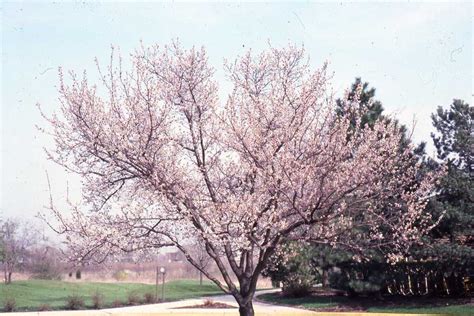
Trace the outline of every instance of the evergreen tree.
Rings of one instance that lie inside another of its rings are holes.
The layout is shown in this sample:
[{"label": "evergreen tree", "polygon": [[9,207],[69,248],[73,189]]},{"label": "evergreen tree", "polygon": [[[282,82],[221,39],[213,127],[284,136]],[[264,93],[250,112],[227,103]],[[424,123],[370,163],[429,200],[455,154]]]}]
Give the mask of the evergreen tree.
[{"label": "evergreen tree", "polygon": [[[341,246],[331,246],[323,244],[314,244],[310,247],[301,245],[296,247],[292,242],[288,244],[293,246],[282,248],[278,259],[276,254],[273,262],[264,274],[277,282],[283,282],[285,294],[285,288],[296,288],[298,284],[303,284],[302,279],[309,280],[307,276],[308,266],[314,267],[310,270],[317,274],[315,280],[321,280],[324,287],[331,285],[355,295],[359,293],[371,293],[379,291],[382,287],[384,279],[381,271],[386,261],[383,255],[375,251],[368,251],[362,254],[353,252]],[[375,99],[376,89],[369,86],[369,82],[363,82],[361,78],[356,78],[348,93],[349,99],[354,99],[357,95],[360,102],[349,104],[340,99],[336,100],[336,111],[339,116],[354,115],[354,110],[365,112],[360,121],[360,127],[373,126],[379,119],[389,123],[392,119],[383,115],[384,108],[381,102]],[[405,126],[400,125],[403,136],[400,146],[401,151],[410,143],[405,135],[406,130]],[[354,231],[355,235],[369,233],[362,227],[362,231]],[[363,258],[363,262],[354,261],[355,256]],[[277,264],[277,262],[286,262],[281,257],[289,257],[285,264]],[[418,151],[423,151],[424,145],[422,143]],[[400,201],[394,197],[391,203]],[[352,122],[354,128],[356,123],[355,118]],[[355,104],[359,107],[357,109],[352,108]]]},{"label": "evergreen tree", "polygon": [[448,109],[446,110],[439,106],[436,113],[432,115],[433,125],[437,129],[437,133],[433,133],[432,137],[436,147],[439,159],[453,166],[458,170],[465,174],[466,177],[471,176],[474,169],[474,108],[460,99],[455,99]]},{"label": "evergreen tree", "polygon": [[440,193],[433,208],[446,211],[444,218],[435,231],[440,236],[445,236],[451,241],[462,240],[464,244],[472,244],[474,235],[473,231],[474,217],[474,125],[474,107],[460,100],[455,100],[447,111],[440,107],[432,117],[433,123],[438,132],[431,134],[437,150],[439,160],[448,167],[447,175],[441,180]]},{"label": "evergreen tree", "polygon": [[[359,94],[360,101],[359,106],[360,106],[359,110],[363,110],[368,112],[361,118],[361,126],[365,126],[367,124],[371,126],[382,116],[383,108],[382,103],[379,101],[374,99],[376,90],[373,87],[369,88],[369,83],[367,82],[362,83],[361,77],[357,77],[352,85],[350,90],[348,91],[349,99],[353,99],[356,94],[358,89],[360,89]],[[337,106],[336,111],[340,116],[346,115],[350,113],[348,108],[346,104],[341,99],[337,99],[336,102]]]},{"label": "evergreen tree", "polygon": [[[362,82],[361,77],[356,77],[347,93],[350,100],[354,99],[358,95],[360,101],[355,104],[359,107],[354,110],[365,112],[360,121],[360,126],[363,127],[367,126],[372,127],[377,120],[383,120],[387,122],[387,124],[393,120],[383,114],[384,109],[381,101],[375,99],[376,91],[375,87],[370,87],[368,82]],[[336,113],[341,116],[350,115],[354,114],[348,106],[354,106],[346,103],[341,99],[336,99]],[[407,130],[406,126],[401,124],[396,119],[395,123],[399,126],[402,137],[400,149],[406,148],[410,142],[406,135]],[[354,127],[356,123],[354,118],[351,123]],[[424,146],[423,142],[420,146]]]},{"label": "evergreen tree", "polygon": [[437,131],[432,136],[438,155],[438,162],[426,156],[424,142],[414,149],[413,154],[417,156],[425,171],[433,170],[445,164],[448,173],[441,179],[437,193],[429,203],[428,208],[435,220],[443,215],[439,224],[424,239],[424,243],[410,250],[405,259],[395,265],[387,265],[382,257],[376,255],[365,262],[359,263],[352,260],[338,262],[337,265],[341,272],[336,279],[333,275],[332,285],[354,294],[368,292],[379,289],[389,294],[414,295],[436,294],[441,295],[464,295],[474,290],[472,276],[474,272],[474,184],[473,162],[474,150],[474,128],[473,123],[474,109],[461,100],[455,100],[449,109],[438,108],[436,113],[432,115],[433,124]]},{"label": "evergreen tree", "polygon": [[446,294],[462,294],[472,289],[472,280],[468,283],[468,276],[474,274],[474,158],[474,108],[461,100],[454,100],[448,109],[438,108],[432,117],[433,124],[437,131],[432,136],[437,152],[438,163],[446,166],[447,171],[439,186],[439,194],[430,202],[429,208],[435,217],[444,214],[442,220],[431,232],[428,246],[419,252],[426,258],[435,258],[439,268],[443,267],[445,279],[444,283],[450,283],[444,286]]},{"label": "evergreen tree", "polygon": [[[433,124],[437,131],[432,136],[438,154],[437,161],[428,157],[425,152],[426,143],[422,143],[413,149],[413,154],[423,166],[420,173],[420,179],[428,172],[446,165],[447,173],[441,180],[436,193],[428,205],[428,210],[435,220],[443,216],[440,222],[424,239],[422,244],[409,250],[404,260],[395,264],[388,264],[382,252],[354,253],[349,249],[337,246],[321,245],[314,245],[310,248],[302,248],[298,260],[293,250],[292,261],[298,263],[292,265],[292,274],[298,273],[299,267],[305,267],[304,260],[308,260],[317,276],[326,286],[328,279],[332,287],[344,290],[353,295],[370,294],[424,295],[428,294],[441,295],[461,295],[474,291],[472,276],[474,272],[474,131],[473,123],[474,109],[461,100],[454,100],[453,104],[446,110],[440,107],[432,116]],[[382,103],[375,99],[375,88],[370,88],[368,83],[357,77],[349,92],[349,97],[354,97],[358,91],[361,102],[360,109],[367,112],[359,124],[370,127],[379,119],[390,121],[388,117],[384,116]],[[275,267],[270,276],[276,276],[280,280],[290,279],[287,266]],[[339,115],[351,115],[351,111],[343,101],[337,100],[337,111]],[[400,145],[401,150],[411,143],[405,136]],[[387,212],[390,212],[390,204],[398,199],[395,195],[392,201],[387,201]],[[400,124],[402,131],[407,131],[404,126]]]}]

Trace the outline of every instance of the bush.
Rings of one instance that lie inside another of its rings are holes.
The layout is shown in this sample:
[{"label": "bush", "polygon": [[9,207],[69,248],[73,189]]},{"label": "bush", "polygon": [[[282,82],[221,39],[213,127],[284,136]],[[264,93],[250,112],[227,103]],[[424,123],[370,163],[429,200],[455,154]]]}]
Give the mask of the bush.
[{"label": "bush", "polygon": [[152,293],[145,293],[144,296],[144,303],[148,304],[155,303],[157,301],[154,294]]},{"label": "bush", "polygon": [[112,307],[119,307],[123,306],[123,304],[119,299],[115,299],[112,303]]},{"label": "bush", "polygon": [[137,294],[132,292],[128,294],[128,298],[127,299],[128,305],[136,305],[140,303],[140,298]]},{"label": "bush", "polygon": [[51,310],[51,306],[48,304],[42,303],[44,304],[40,304],[38,308],[38,311],[49,311]]},{"label": "bush", "polygon": [[215,303],[214,302],[212,299],[205,299],[203,303],[203,306],[206,307],[213,307]]},{"label": "bush", "polygon": [[386,271],[375,263],[357,263],[349,262],[349,263],[340,263],[341,268],[332,271],[329,275],[329,281],[331,288],[344,291],[351,297],[360,296],[374,296],[372,295],[380,296],[382,293],[383,285],[386,278]]},{"label": "bush", "polygon": [[294,243],[290,242],[282,245],[278,250],[271,258],[267,268],[263,271],[262,275],[270,277],[273,283],[282,283],[282,295],[289,297],[300,297],[305,296],[310,293],[312,287],[318,280],[317,268],[312,261],[314,257],[313,248],[309,245],[301,243]]},{"label": "bush", "polygon": [[350,290],[349,284],[350,280],[350,279],[346,272],[341,271],[339,268],[334,270],[329,274],[329,283],[331,288],[343,291],[349,292]]},{"label": "bush", "polygon": [[283,283],[282,294],[286,297],[293,297],[297,298],[306,296],[310,294],[313,282],[313,278],[309,277],[310,278],[301,278],[300,276],[290,275],[287,280]]},{"label": "bush", "polygon": [[92,295],[91,300],[92,298],[92,304],[93,308],[97,309],[101,309],[103,306],[104,296],[98,292],[97,291]]},{"label": "bush", "polygon": [[78,310],[84,308],[84,302],[83,298],[75,294],[74,295],[68,296],[66,300],[66,309],[71,310]]},{"label": "bush", "polygon": [[286,277],[283,281],[282,294],[287,297],[303,297],[309,295],[313,286],[316,282],[316,278],[314,270],[310,263],[304,260],[298,260],[301,258],[293,258],[288,273]]},{"label": "bush", "polygon": [[349,287],[356,293],[362,295],[369,295],[377,293],[379,293],[381,289],[381,285],[371,279],[367,280],[353,280],[349,281]]},{"label": "bush", "polygon": [[60,269],[47,264],[38,264],[38,265],[34,267],[33,272],[31,279],[50,280],[58,280],[58,281],[62,279],[62,275]]},{"label": "bush", "polygon": [[128,279],[129,274],[124,270],[118,270],[113,274],[113,278],[118,281],[124,281]]},{"label": "bush", "polygon": [[16,300],[12,297],[7,297],[9,298],[5,298],[3,305],[5,313],[6,312],[13,312],[15,310],[16,306]]},{"label": "bush", "polygon": [[31,279],[53,280],[62,280],[62,274],[63,270],[61,264],[57,260],[54,253],[45,252],[45,254],[32,257],[32,261],[29,264],[29,269],[32,274]]}]

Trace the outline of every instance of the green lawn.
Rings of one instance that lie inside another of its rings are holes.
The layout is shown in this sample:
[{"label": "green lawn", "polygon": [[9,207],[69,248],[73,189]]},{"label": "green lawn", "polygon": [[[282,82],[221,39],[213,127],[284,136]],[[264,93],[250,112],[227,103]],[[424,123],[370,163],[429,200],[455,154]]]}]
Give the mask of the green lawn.
[{"label": "green lawn", "polygon": [[372,299],[351,298],[342,296],[314,296],[299,298],[286,298],[282,297],[278,294],[266,294],[259,296],[259,299],[277,304],[297,306],[313,310],[324,310],[329,311],[333,310],[344,311],[342,310],[350,311],[354,309],[358,310],[362,309],[368,312],[399,313],[413,313],[467,315],[474,315],[474,305],[466,304],[459,305],[459,301],[452,301],[455,303],[450,305],[448,299],[443,299],[442,304],[450,306],[439,306],[440,300],[436,303],[437,306],[433,307],[433,300],[427,301],[421,298],[418,302],[412,299],[409,300],[405,303],[402,301],[382,303]]},{"label": "green lawn", "polygon": [[438,314],[461,315],[474,315],[474,305],[452,305],[454,306],[432,307],[404,307],[406,308],[401,307],[395,308],[374,307],[368,309],[369,312],[390,313],[407,313],[430,314]]},{"label": "green lawn", "polygon": [[[136,293],[142,300],[145,293],[155,293],[155,286],[151,285],[135,283],[95,283],[83,282],[77,283],[58,281],[34,280],[28,280],[26,281],[16,281],[9,285],[0,284],[0,311],[3,307],[3,298],[14,298],[16,302],[17,310],[36,310],[42,304],[47,304],[53,309],[64,309],[65,304],[67,297],[74,294],[83,297],[87,307],[92,306],[91,295],[97,292],[104,296],[104,302],[106,307],[110,307],[115,300],[119,300],[125,303],[130,293]],[[165,283],[165,301],[172,301],[210,295],[223,294],[215,285],[210,282],[204,282],[201,287],[198,281],[190,280],[179,280]],[[161,283],[159,289],[159,296],[161,296]]]}]

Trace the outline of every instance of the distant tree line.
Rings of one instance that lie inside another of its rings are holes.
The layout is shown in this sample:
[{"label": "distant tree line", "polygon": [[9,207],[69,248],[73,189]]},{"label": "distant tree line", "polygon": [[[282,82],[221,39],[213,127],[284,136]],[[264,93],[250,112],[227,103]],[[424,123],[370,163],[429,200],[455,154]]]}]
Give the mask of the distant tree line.
[{"label": "distant tree line", "polygon": [[19,272],[28,271],[28,274],[37,279],[60,279],[62,271],[65,265],[61,251],[55,247],[35,228],[30,224],[24,223],[18,220],[10,219],[0,220],[0,268],[2,272],[4,283],[9,284],[12,282],[14,274]]}]

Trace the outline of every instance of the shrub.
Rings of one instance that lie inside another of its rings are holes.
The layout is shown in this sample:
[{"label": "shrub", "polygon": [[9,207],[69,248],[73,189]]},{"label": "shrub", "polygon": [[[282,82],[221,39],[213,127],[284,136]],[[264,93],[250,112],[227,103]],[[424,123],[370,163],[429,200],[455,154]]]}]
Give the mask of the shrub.
[{"label": "shrub", "polygon": [[97,309],[101,309],[103,306],[104,296],[97,291],[92,295],[91,300],[92,298],[92,304],[93,308]]},{"label": "shrub", "polygon": [[340,264],[341,268],[338,269],[331,272],[329,276],[329,281],[332,288],[344,291],[351,297],[360,296],[374,296],[372,295],[381,296],[383,285],[387,277],[386,272],[375,264],[370,263],[354,263],[350,262]]},{"label": "shrub", "polygon": [[47,266],[38,266],[35,270],[30,278],[32,279],[49,280],[58,280],[58,281],[62,279],[62,276],[61,271],[51,267]]},{"label": "shrub", "polygon": [[128,298],[127,299],[128,305],[136,305],[140,303],[140,297],[135,293],[132,292],[128,294]]},{"label": "shrub", "polygon": [[348,292],[349,293],[351,289],[350,290],[349,284],[350,280],[349,276],[338,268],[330,273],[329,276],[329,283],[331,288]]},{"label": "shrub", "polygon": [[214,302],[212,299],[205,299],[203,303],[203,306],[206,307],[213,307],[215,303]]},{"label": "shrub", "polygon": [[49,311],[51,310],[51,306],[49,304],[43,303],[44,304],[40,304],[38,308],[38,311]]},{"label": "shrub", "polygon": [[113,278],[118,281],[124,281],[128,279],[129,274],[124,270],[118,270],[113,274]]},{"label": "shrub", "polygon": [[291,242],[282,245],[278,252],[271,257],[268,267],[264,270],[262,274],[271,278],[274,283],[282,283],[282,295],[289,297],[300,297],[305,296],[310,293],[313,286],[318,281],[317,272],[317,267],[313,263],[314,254],[311,245],[300,243],[292,243]]},{"label": "shrub", "polygon": [[154,294],[152,293],[145,293],[144,296],[144,303],[148,304],[155,303],[157,301]]},{"label": "shrub", "polygon": [[291,278],[291,276],[290,276],[288,281],[283,282],[283,287],[282,292],[283,296],[288,297],[296,297],[294,298],[303,297],[309,295],[311,291],[312,285],[312,280],[310,279]]},{"label": "shrub", "polygon": [[119,307],[123,306],[123,304],[119,299],[115,299],[112,303],[112,307]]},{"label": "shrub", "polygon": [[51,257],[46,258],[41,258],[32,263],[30,270],[32,273],[31,279],[51,280],[62,280],[62,269],[60,265]]},{"label": "shrub", "polygon": [[303,260],[298,262],[296,259],[293,259],[293,264],[290,269],[288,274],[283,282],[282,292],[284,296],[291,297],[302,297],[306,296],[310,293],[312,288],[316,281],[313,267],[307,262]]},{"label": "shrub", "polygon": [[350,288],[356,293],[359,294],[367,295],[369,294],[380,293],[381,287],[377,282],[373,282],[371,277],[370,279],[366,280],[351,280],[349,283]]},{"label": "shrub", "polygon": [[13,312],[15,310],[16,306],[16,300],[12,297],[6,297],[3,304],[4,310],[6,312]]},{"label": "shrub", "polygon": [[68,296],[66,300],[66,309],[71,310],[76,310],[84,308],[84,302],[83,298],[75,294],[74,295]]}]

